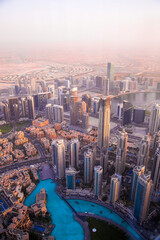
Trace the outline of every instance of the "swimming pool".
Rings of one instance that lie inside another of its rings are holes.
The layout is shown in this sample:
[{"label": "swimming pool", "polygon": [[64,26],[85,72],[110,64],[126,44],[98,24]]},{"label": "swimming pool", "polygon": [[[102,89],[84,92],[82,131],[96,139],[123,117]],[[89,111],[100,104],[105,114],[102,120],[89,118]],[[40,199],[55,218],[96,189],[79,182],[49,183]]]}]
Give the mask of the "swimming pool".
[{"label": "swimming pool", "polygon": [[[36,198],[36,194],[39,192],[41,188],[45,188],[47,193],[47,208],[51,215],[52,220],[52,224],[55,224],[55,228],[53,230],[51,234],[52,235],[56,237],[56,240],[83,240],[84,238],[84,232],[82,227],[78,222],[74,220],[74,217],[73,212],[66,202],[59,197],[55,191],[56,185],[56,183],[51,183],[51,180],[43,180],[45,181],[40,181],[37,186],[31,194],[31,195],[27,197],[24,203],[25,205],[29,206],[35,203]],[[134,235],[137,239],[141,239],[141,238],[134,229],[131,228],[127,222],[122,219],[119,215],[105,207],[95,203],[89,201],[74,199],[69,199],[68,201],[77,212],[83,212],[81,213],[87,212],[95,214],[106,218],[120,225],[126,229]]]},{"label": "swimming pool", "polygon": [[45,228],[40,226],[34,225],[33,229],[36,230],[40,232],[44,232],[45,230]]}]

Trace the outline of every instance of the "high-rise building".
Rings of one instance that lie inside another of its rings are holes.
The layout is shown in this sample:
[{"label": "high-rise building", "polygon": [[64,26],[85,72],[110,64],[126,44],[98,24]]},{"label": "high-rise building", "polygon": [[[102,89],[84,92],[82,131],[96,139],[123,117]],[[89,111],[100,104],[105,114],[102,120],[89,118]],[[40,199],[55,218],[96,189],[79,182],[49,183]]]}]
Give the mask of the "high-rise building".
[{"label": "high-rise building", "polygon": [[111,83],[112,82],[114,81],[114,64],[110,62],[108,62],[107,67],[107,77]]},{"label": "high-rise building", "polygon": [[123,110],[123,104],[121,103],[117,105],[117,115],[119,120],[123,119],[122,118]]},{"label": "high-rise building", "polygon": [[84,155],[84,183],[88,184],[92,181],[93,177],[93,152],[91,151],[87,151],[89,152],[85,152]]},{"label": "high-rise building", "polygon": [[[76,110],[75,106],[76,102],[80,101],[81,99],[79,97],[75,96],[71,96],[70,99],[70,124],[72,125],[76,125]],[[77,92],[73,92],[73,95],[75,93],[76,96],[76,93]]]},{"label": "high-rise building", "polygon": [[27,98],[28,106],[28,115],[29,119],[35,119],[35,113],[34,104],[34,100],[32,96],[31,96]]},{"label": "high-rise building", "polygon": [[52,153],[52,161],[53,165],[56,165],[56,173],[59,178],[64,178],[65,176],[65,149],[64,140],[62,139],[56,139],[58,140],[53,140],[51,145]]},{"label": "high-rise building", "polygon": [[94,169],[94,195],[98,196],[97,197],[101,195],[102,185],[103,168],[100,166],[95,166]]},{"label": "high-rise building", "polygon": [[144,165],[146,170],[147,170],[148,160],[149,156],[150,140],[149,136],[144,136],[141,141],[139,152],[138,159],[138,164],[136,165]]},{"label": "high-rise building", "polygon": [[46,82],[47,81],[43,80],[40,82],[42,89],[43,90],[41,91],[46,92]]},{"label": "high-rise building", "polygon": [[78,121],[82,121],[82,117],[84,113],[85,115],[86,111],[86,103],[83,101],[78,101],[76,102],[75,103],[75,111],[76,119],[75,120],[76,124],[80,122]]},{"label": "high-rise building", "polygon": [[91,109],[92,113],[97,114],[99,111],[100,102],[100,98],[98,97],[93,97],[91,103]]},{"label": "high-rise building", "polygon": [[66,188],[68,189],[75,190],[76,186],[76,177],[77,171],[73,168],[69,167],[71,168],[66,168],[65,172],[66,180]]},{"label": "high-rise building", "polygon": [[109,62],[107,65],[107,77],[109,80],[109,87],[110,89],[109,90],[111,94],[113,92],[114,80],[114,64]]},{"label": "high-rise building", "polygon": [[68,90],[66,88],[65,86],[61,86],[59,87],[58,88],[58,96],[59,104],[62,105],[61,99],[61,95]]},{"label": "high-rise building", "polygon": [[136,108],[135,110],[134,108],[133,115],[133,122],[138,123],[136,124],[143,123],[144,122],[145,114],[145,109]]},{"label": "high-rise building", "polygon": [[158,131],[160,124],[160,105],[158,104],[154,104],[152,107],[150,118],[149,125],[149,131],[150,135],[152,135]]},{"label": "high-rise building", "polygon": [[17,98],[11,98],[9,99],[9,103],[10,115],[11,119],[15,119],[15,113],[14,108],[14,104],[17,104],[19,109],[19,99]]},{"label": "high-rise building", "polygon": [[123,130],[120,134],[120,136],[118,140],[117,149],[116,158],[115,169],[116,173],[122,175],[123,171],[124,173],[125,167],[126,158],[127,150],[127,145],[128,135],[125,131],[124,128]]},{"label": "high-rise building", "polygon": [[18,104],[14,104],[13,106],[14,114],[14,120],[17,121],[19,120],[19,105]]},{"label": "high-rise building", "polygon": [[127,101],[124,100],[123,102],[123,106],[122,121],[122,125],[124,126],[132,123],[132,104]]},{"label": "high-rise building", "polygon": [[40,111],[44,110],[47,103],[47,101],[50,97],[51,99],[51,93],[49,92],[42,92],[44,93],[39,93],[34,95],[34,101],[35,109],[38,109]]},{"label": "high-rise building", "polygon": [[153,188],[153,184],[152,181],[150,177],[150,175],[143,175],[143,174],[139,176],[136,190],[135,197],[134,205],[134,209],[133,214],[134,212],[134,217],[136,218],[139,223],[141,223],[145,220],[147,216],[150,203]]},{"label": "high-rise building", "polygon": [[103,78],[99,76],[96,76],[96,80],[95,78],[96,82],[96,87],[100,89],[104,88],[103,87]]},{"label": "high-rise building", "polygon": [[155,197],[159,200],[160,200],[160,149],[157,149],[156,153],[155,153],[152,169],[151,174],[151,178],[153,182],[153,187],[154,193],[153,193]]},{"label": "high-rise building", "polygon": [[130,197],[131,201],[134,201],[135,197],[135,193],[137,188],[138,179],[140,175],[144,174],[145,168],[144,166],[135,166],[133,170],[132,181],[131,189],[131,193]]},{"label": "high-rise building", "polygon": [[7,102],[6,104],[4,104],[3,108],[4,118],[6,122],[9,122],[10,121],[10,117],[9,106]]},{"label": "high-rise building", "polygon": [[73,139],[72,141],[71,139],[70,148],[70,166],[74,168],[78,168],[79,166],[79,148],[80,144],[78,139]]},{"label": "high-rise building", "polygon": [[113,204],[118,200],[120,196],[121,180],[121,175],[117,174],[115,174],[111,177],[110,188],[110,202]]},{"label": "high-rise building", "polygon": [[104,79],[104,94],[105,96],[109,96],[109,80],[106,76]]},{"label": "high-rise building", "polygon": [[103,174],[105,174],[107,169],[108,159],[108,148],[107,147],[103,147],[101,150],[100,157],[100,165],[102,166],[103,170]]},{"label": "high-rise building", "polygon": [[105,146],[108,148],[109,146],[110,129],[110,98],[108,97],[104,97],[100,99],[100,103],[99,118],[98,135],[98,146],[100,149]]},{"label": "high-rise building", "polygon": [[55,98],[55,85],[53,83],[52,85],[48,85],[48,92],[52,93],[51,94],[52,99],[54,96]]},{"label": "high-rise building", "polygon": [[47,104],[45,108],[45,111],[46,117],[49,121],[51,123],[53,119],[53,115],[52,106],[51,104]]},{"label": "high-rise building", "polygon": [[28,115],[27,106],[27,102],[26,98],[21,98],[21,112],[23,117],[27,117]]},{"label": "high-rise building", "polygon": [[64,121],[64,115],[63,106],[58,105],[54,104],[56,105],[53,105],[52,112],[53,110],[53,120],[56,122],[60,123]]},{"label": "high-rise building", "polygon": [[86,111],[89,113],[91,109],[91,96],[89,94],[86,94],[82,95],[82,102],[83,100],[86,104]]},{"label": "high-rise building", "polygon": [[89,114],[88,113],[84,113],[82,116],[82,128],[87,129],[89,128]]},{"label": "high-rise building", "polygon": [[70,89],[70,96],[75,97],[77,97],[77,87],[74,87]]}]

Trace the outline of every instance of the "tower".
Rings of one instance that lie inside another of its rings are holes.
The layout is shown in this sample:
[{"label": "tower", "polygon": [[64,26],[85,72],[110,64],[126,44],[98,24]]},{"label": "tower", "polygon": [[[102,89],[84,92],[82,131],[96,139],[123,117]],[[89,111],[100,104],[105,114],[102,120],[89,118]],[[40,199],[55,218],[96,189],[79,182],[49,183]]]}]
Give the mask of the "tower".
[{"label": "tower", "polygon": [[104,79],[104,94],[105,96],[109,96],[109,80],[106,76]]},{"label": "tower", "polygon": [[123,130],[120,134],[120,135],[117,146],[116,161],[115,165],[115,169],[116,173],[120,174],[120,175],[124,172],[125,168],[126,157],[127,149],[127,145],[128,135],[125,131],[124,128]]},{"label": "tower", "polygon": [[35,112],[34,107],[34,103],[33,96],[32,98],[31,96],[27,98],[28,106],[28,115],[29,119],[35,119]]},{"label": "tower", "polygon": [[35,119],[34,103],[33,96],[32,98],[31,96],[27,98],[28,106],[28,115],[29,119]]},{"label": "tower", "polygon": [[84,183],[88,184],[92,181],[93,175],[93,152],[89,151],[87,152],[85,152],[84,155]]},{"label": "tower", "polygon": [[105,174],[107,169],[108,159],[108,148],[104,147],[101,149],[100,158],[100,165],[102,166],[103,170],[103,174]]},{"label": "tower", "polygon": [[56,105],[53,105],[52,112],[53,110],[53,120],[56,122],[60,123],[64,121],[64,115],[63,106],[58,105],[54,104]]},{"label": "tower", "polygon": [[100,99],[100,103],[99,118],[98,135],[98,146],[100,149],[105,146],[108,148],[109,146],[110,128],[110,98],[108,97],[104,97]]},{"label": "tower", "polygon": [[45,108],[46,117],[49,121],[51,123],[53,119],[53,115],[52,106],[51,104],[47,104]]},{"label": "tower", "polygon": [[149,125],[149,131],[150,135],[152,135],[156,132],[158,131],[160,124],[160,105],[156,104],[155,103],[152,107],[150,118]]},{"label": "tower", "polygon": [[70,166],[74,168],[78,168],[79,166],[79,148],[80,144],[78,139],[73,139],[70,144]]},{"label": "tower", "polygon": [[65,148],[64,141],[63,139],[59,139],[57,140],[53,140],[51,145],[52,149],[52,161],[53,165],[56,165],[56,173],[59,178],[64,178],[65,176]]},{"label": "tower", "polygon": [[150,138],[148,136],[144,136],[141,142],[140,148],[139,150],[138,161],[138,165],[144,165],[146,170],[147,170],[147,167],[149,155],[150,142]]},{"label": "tower", "polygon": [[3,107],[4,118],[6,122],[9,122],[10,121],[10,117],[9,106],[7,102]]},{"label": "tower", "polygon": [[101,195],[102,183],[103,169],[101,166],[95,166],[94,169],[94,195],[98,196],[97,197]]},{"label": "tower", "polygon": [[21,105],[22,115],[23,117],[27,117],[28,114],[27,109],[27,103],[26,98],[21,98]]},{"label": "tower", "polygon": [[153,186],[154,194],[159,200],[160,198],[160,149],[157,149],[156,153],[155,153],[152,169],[151,174],[151,178],[153,182]]},{"label": "tower", "polygon": [[132,104],[127,101],[124,100],[123,102],[123,106],[122,119],[122,125],[124,126],[130,124],[131,124],[132,120],[131,122],[132,116]]},{"label": "tower", "polygon": [[114,64],[110,62],[108,62],[107,67],[107,78],[109,79],[110,93],[114,92],[113,91],[114,79]]},{"label": "tower", "polygon": [[13,106],[14,114],[14,120],[17,121],[19,120],[19,105],[18,104],[14,104]]},{"label": "tower", "polygon": [[133,212],[135,217],[139,223],[141,223],[145,220],[147,216],[150,203],[153,188],[153,184],[151,178],[150,180],[150,175],[145,175],[141,174],[143,175],[139,176],[137,186],[135,195],[134,208]]},{"label": "tower", "polygon": [[137,187],[138,179],[140,175],[144,174],[145,168],[144,166],[135,166],[133,170],[132,181],[131,190],[131,194],[130,198],[132,202],[133,200],[134,202],[135,194]]},{"label": "tower", "polygon": [[110,202],[113,204],[119,199],[120,195],[121,179],[121,175],[115,174],[111,177],[110,188]]},{"label": "tower", "polygon": [[76,184],[76,175],[77,173],[75,169],[70,167],[71,168],[67,168],[65,171],[66,181],[66,188],[68,189],[75,190]]}]

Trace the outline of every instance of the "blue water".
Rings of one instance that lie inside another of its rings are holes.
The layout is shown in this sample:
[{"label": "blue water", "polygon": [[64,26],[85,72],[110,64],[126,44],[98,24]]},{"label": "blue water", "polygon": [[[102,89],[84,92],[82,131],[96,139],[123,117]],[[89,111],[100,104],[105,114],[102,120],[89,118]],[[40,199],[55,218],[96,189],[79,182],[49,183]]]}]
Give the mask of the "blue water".
[{"label": "blue water", "polygon": [[42,232],[46,231],[44,230],[46,229],[40,226],[34,225],[33,229],[38,231]]},{"label": "blue water", "polygon": [[78,222],[74,220],[73,212],[72,211],[66,203],[56,194],[55,189],[56,185],[55,183],[51,183],[51,180],[43,180],[45,181],[40,181],[39,183],[30,196],[27,197],[24,203],[25,205],[29,206],[35,203],[37,193],[40,192],[41,188],[45,188],[47,193],[47,208],[51,215],[52,220],[52,224],[55,224],[55,227],[51,235],[55,236],[56,240],[83,240],[84,238],[84,232],[82,227]]},{"label": "blue water", "polygon": [[130,232],[138,239],[142,239],[130,226],[127,222],[118,215],[109,209],[105,207],[95,203],[89,201],[73,199],[69,199],[68,201],[77,212],[85,212],[94,213],[96,215],[101,216],[113,221],[114,222],[120,225],[126,229]]},{"label": "blue water", "polygon": [[[52,220],[52,224],[55,224],[55,227],[51,235],[55,236],[57,240],[80,240],[84,239],[84,233],[83,229],[80,224],[76,221],[74,219],[72,210],[69,207],[56,193],[55,190],[56,185],[55,183],[51,183],[51,180],[43,180],[45,181],[40,181],[36,188],[35,189],[31,194],[31,195],[27,197],[24,203],[25,205],[29,206],[35,203],[36,198],[36,194],[39,192],[41,188],[45,188],[47,193],[47,208],[51,215]],[[68,201],[77,212],[87,212],[95,214],[106,218],[111,220],[116,223],[121,225],[122,226],[134,235],[137,239],[141,239],[141,237],[130,227],[128,223],[124,221],[121,217],[112,211],[108,209],[107,208],[89,201],[73,199],[69,199]]]}]

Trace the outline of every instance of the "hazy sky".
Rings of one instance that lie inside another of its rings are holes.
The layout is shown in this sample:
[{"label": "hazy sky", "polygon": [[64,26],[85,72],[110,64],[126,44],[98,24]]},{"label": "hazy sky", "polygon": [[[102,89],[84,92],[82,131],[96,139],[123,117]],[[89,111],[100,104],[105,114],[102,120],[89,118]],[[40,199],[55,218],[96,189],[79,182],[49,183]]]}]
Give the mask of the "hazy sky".
[{"label": "hazy sky", "polygon": [[133,49],[138,46],[160,51],[160,0],[0,0],[0,46],[18,46],[22,45],[31,46],[65,46],[65,47],[78,46],[82,48],[92,47],[97,48],[102,46],[105,47],[119,48],[128,47]]}]

